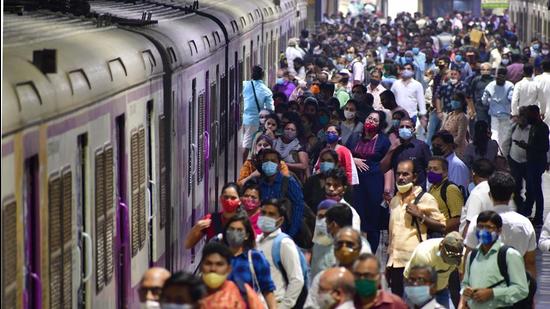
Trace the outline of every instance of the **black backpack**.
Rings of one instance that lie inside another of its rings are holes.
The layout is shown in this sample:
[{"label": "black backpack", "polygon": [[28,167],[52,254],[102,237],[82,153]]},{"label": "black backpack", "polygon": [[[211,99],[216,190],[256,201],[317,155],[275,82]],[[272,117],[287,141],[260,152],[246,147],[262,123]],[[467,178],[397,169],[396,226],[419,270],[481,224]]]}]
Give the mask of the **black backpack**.
[{"label": "black backpack", "polygon": [[[302,222],[301,227],[298,233],[293,238],[294,242],[301,248],[307,249],[311,249],[313,246],[312,237],[313,239],[313,232],[315,227],[316,217],[310,207],[304,202],[304,207]],[[287,212],[287,217],[289,221],[293,214],[293,209],[292,204],[290,200],[287,196],[288,192],[288,187],[291,176],[283,176],[282,181],[280,198],[286,206]]]},{"label": "black backpack", "polygon": [[[526,271],[529,292],[527,297],[517,302],[510,306],[504,308],[518,308],[516,309],[532,308],[533,306],[534,295],[535,295],[537,288],[537,284],[536,279],[531,276],[529,272]],[[510,280],[507,267],[506,256],[507,250],[512,247],[504,245],[498,250],[497,262],[500,274],[502,275],[504,279],[488,287],[489,288],[493,288],[499,285],[504,282],[509,286],[510,284]],[[479,250],[474,248],[471,252],[469,260],[469,265],[470,269],[473,262]]]}]

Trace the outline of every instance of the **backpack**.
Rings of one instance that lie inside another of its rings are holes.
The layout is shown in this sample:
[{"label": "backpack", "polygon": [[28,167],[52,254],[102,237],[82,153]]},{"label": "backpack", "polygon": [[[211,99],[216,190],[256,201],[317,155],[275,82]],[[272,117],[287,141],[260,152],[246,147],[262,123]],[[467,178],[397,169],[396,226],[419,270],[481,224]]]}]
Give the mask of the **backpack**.
[{"label": "backpack", "polygon": [[[295,235],[293,239],[300,248],[309,249],[313,247],[313,242],[312,242],[314,227],[315,229],[316,216],[308,205],[304,201],[303,210],[303,215],[301,227],[297,235]],[[287,198],[288,191],[288,187],[291,176],[283,176],[282,180],[280,197],[285,205],[287,209],[287,218],[289,218],[289,222],[293,214],[293,209],[291,201]]]},{"label": "backpack", "polygon": [[[283,233],[278,234],[273,241],[272,250],[272,259],[274,264],[281,273],[286,284],[288,285],[289,282],[287,274],[282,264],[281,257],[281,243],[284,238],[291,238],[287,234]],[[301,249],[296,245],[295,245],[299,256],[302,273],[304,280],[304,285],[298,298],[293,308],[303,308],[307,297],[308,291],[308,265],[305,257]]]},{"label": "backpack", "polygon": [[446,179],[442,184],[441,191],[441,197],[444,202],[446,207],[449,214],[449,219],[451,216],[450,210],[447,204],[447,190],[449,186],[449,185],[453,185],[457,187],[460,191],[462,194],[464,202],[467,200],[467,196],[466,191],[464,187],[460,185],[458,185]]},{"label": "backpack", "polygon": [[[519,309],[528,308],[532,308],[535,292],[536,294],[537,286],[536,279],[534,278],[526,270],[526,274],[528,283],[529,292],[527,297],[506,308],[515,308]],[[506,254],[508,249],[513,247],[503,245],[498,252],[497,258],[497,262],[500,274],[504,277],[504,279],[488,287],[489,288],[493,288],[499,285],[504,282],[509,286],[510,282],[507,265],[506,258]],[[473,249],[470,255],[469,261],[469,265],[470,269],[473,262],[479,250],[477,249]]]}]

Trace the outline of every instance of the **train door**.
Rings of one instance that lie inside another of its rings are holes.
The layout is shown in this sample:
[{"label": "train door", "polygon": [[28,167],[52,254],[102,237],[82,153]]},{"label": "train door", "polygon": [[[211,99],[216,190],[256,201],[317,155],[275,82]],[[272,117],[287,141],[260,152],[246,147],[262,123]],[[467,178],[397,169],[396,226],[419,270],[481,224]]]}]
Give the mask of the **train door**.
[{"label": "train door", "polygon": [[92,235],[91,226],[89,221],[90,215],[89,203],[87,203],[87,180],[89,176],[88,171],[88,141],[87,134],[82,134],[77,137],[77,167],[76,171],[77,179],[77,214],[78,241],[77,245],[80,253],[81,279],[77,292],[77,298],[78,308],[88,308],[91,297],[91,287],[89,283],[92,273],[92,260],[93,254],[92,247],[93,247],[91,235]]},{"label": "train door", "polygon": [[152,267],[155,260],[156,245],[155,236],[155,222],[157,214],[154,203],[155,199],[154,200],[153,161],[153,137],[154,133],[152,129],[153,105],[153,101],[148,101],[146,107],[147,112],[146,115],[146,122],[147,150],[146,157],[147,163],[147,203],[148,207],[147,211],[148,217],[148,236],[147,238],[149,243],[148,250],[148,263],[149,267]]},{"label": "train door", "polygon": [[209,181],[208,190],[208,200],[207,205],[209,205],[209,211],[214,213],[217,209],[217,198],[219,175],[219,166],[220,158],[215,154],[219,148],[219,124],[218,115],[220,115],[218,100],[219,68],[219,65],[216,65],[215,74],[211,83],[210,82],[209,97],[209,129],[210,135],[208,161],[208,177]]},{"label": "train door", "polygon": [[42,287],[40,267],[41,259],[40,228],[40,218],[39,213],[40,209],[39,196],[39,163],[38,156],[33,156],[25,161],[24,192],[24,203],[25,229],[24,234],[25,254],[24,258],[25,274],[24,308],[42,308]]},{"label": "train door", "polygon": [[128,291],[130,284],[130,261],[129,216],[129,212],[126,189],[127,187],[126,176],[126,153],[125,114],[116,117],[116,127],[117,155],[116,173],[118,178],[117,185],[117,198],[118,202],[117,217],[117,227],[116,240],[118,251],[115,255],[117,296],[117,308],[125,308],[128,302]]},{"label": "train door", "polygon": [[197,137],[199,141],[199,161],[197,177],[197,189],[199,190],[198,195],[199,198],[198,203],[198,215],[197,220],[203,217],[208,211],[208,186],[209,184],[208,175],[209,143],[209,134],[208,129],[210,117],[208,113],[209,109],[209,102],[208,98],[209,88],[209,79],[210,75],[209,70],[205,72],[204,89],[199,93],[198,112],[198,117],[199,129]]},{"label": "train door", "polygon": [[[198,156],[196,135],[197,131],[196,126],[196,103],[197,82],[196,78],[192,80],[192,96],[190,101],[188,104],[188,131],[188,140],[190,145],[188,155],[188,167],[189,165],[188,174],[188,199],[184,211],[184,215],[186,219],[182,225],[183,229],[187,224],[189,229],[195,224],[197,195],[196,185],[197,165],[198,162],[197,157]],[[195,261],[196,250],[194,246],[191,250],[190,262],[192,265]],[[189,230],[183,230],[181,235],[186,235]],[[191,210],[190,219],[190,223],[189,220],[189,209]]]}]

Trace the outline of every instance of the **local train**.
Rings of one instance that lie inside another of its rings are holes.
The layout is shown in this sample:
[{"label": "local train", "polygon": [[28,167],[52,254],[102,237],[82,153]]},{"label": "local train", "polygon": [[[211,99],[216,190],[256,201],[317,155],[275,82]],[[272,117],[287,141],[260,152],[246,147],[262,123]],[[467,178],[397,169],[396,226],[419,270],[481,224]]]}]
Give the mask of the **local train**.
[{"label": "local train", "polygon": [[2,161],[1,212],[2,308],[135,308],[139,306],[137,291],[141,276],[147,268],[156,265],[172,270],[195,270],[204,241],[191,250],[184,249],[183,239],[195,222],[209,212],[216,210],[220,188],[226,181],[235,181],[242,156],[239,144],[242,82],[250,78],[251,67],[256,63],[266,68],[266,83],[271,84],[275,81],[279,52],[285,49],[287,40],[298,35],[306,22],[306,0],[215,0],[203,1],[169,0],[139,0],[134,2],[90,1],[92,18],[45,10],[5,12],[3,23]]}]

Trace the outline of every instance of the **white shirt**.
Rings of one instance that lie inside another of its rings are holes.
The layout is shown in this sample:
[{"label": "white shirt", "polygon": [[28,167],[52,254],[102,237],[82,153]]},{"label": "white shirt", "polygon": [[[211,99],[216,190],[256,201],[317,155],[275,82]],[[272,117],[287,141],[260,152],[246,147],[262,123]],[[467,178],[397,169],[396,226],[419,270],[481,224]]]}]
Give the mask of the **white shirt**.
[{"label": "white shirt", "polygon": [[453,152],[446,158],[448,163],[448,179],[458,185],[460,185],[467,189],[470,177],[470,170],[462,160]]},{"label": "white shirt", "polygon": [[367,87],[367,93],[368,93],[372,94],[374,99],[373,102],[373,108],[376,110],[383,110],[384,108],[382,104],[381,105],[380,94],[387,89],[380,84],[379,84],[373,89],[371,89],[371,85],[369,84]]},{"label": "white shirt", "polygon": [[527,156],[526,149],[520,147],[512,140],[516,140],[528,142],[529,135],[530,129],[530,125],[528,125],[522,129],[518,124],[512,133],[510,150],[509,154],[511,158],[515,161],[519,163],[523,163],[527,162]]},{"label": "white shirt", "polygon": [[390,90],[394,93],[396,99],[396,103],[403,108],[408,112],[410,117],[416,116],[417,114],[424,115],[426,114],[426,109],[425,102],[424,91],[423,87],[421,83],[413,79],[411,79],[406,82],[400,79],[394,82]]},{"label": "white shirt", "polygon": [[354,81],[358,81],[362,83],[363,83],[364,79],[364,66],[361,60],[359,59],[355,59],[351,64],[350,69],[351,67],[352,73],[352,80]]},{"label": "white shirt", "polygon": [[513,92],[512,97],[511,107],[512,115],[519,115],[519,108],[522,106],[526,106],[534,104],[537,104],[537,85],[535,81],[531,78],[524,77],[524,78],[515,84]]},{"label": "white shirt", "polygon": [[434,298],[429,302],[425,304],[425,305],[420,308],[422,309],[445,309],[445,307],[441,305],[437,302],[435,298]]},{"label": "white shirt", "polygon": [[337,306],[335,309],[354,309],[356,308],[354,304],[353,300],[349,300]]},{"label": "white shirt", "polygon": [[296,72],[294,68],[294,62],[293,64],[294,59],[299,58],[303,58],[305,54],[301,48],[294,47],[292,46],[288,46],[285,52],[288,64],[288,69],[291,74],[296,75]]},{"label": "white shirt", "polygon": [[287,285],[280,270],[274,263],[272,256],[272,250],[274,238],[282,232],[280,228],[271,233],[266,237],[262,234],[257,237],[257,241],[258,249],[263,252],[270,266],[271,277],[275,283],[276,289],[274,292],[275,297],[278,303],[278,308],[292,308],[295,304],[299,296],[304,284],[299,256],[295,243],[291,238],[287,237],[281,240],[281,250],[280,255],[282,265],[286,272],[289,281]]},{"label": "white shirt", "polygon": [[[527,252],[534,251],[537,247],[535,231],[529,219],[512,210],[508,205],[495,205],[493,210],[501,216],[503,224],[499,238],[503,244],[510,246],[519,251],[522,256]],[[476,224],[471,223],[469,226],[467,234],[464,242],[467,247],[476,248],[479,242],[476,236]],[[476,219],[470,222],[477,222],[477,217],[476,215]]]},{"label": "white shirt", "polygon": [[537,86],[537,98],[540,109],[541,114],[546,114],[544,119],[546,123],[550,125],[550,104],[548,104],[550,101],[550,75],[549,71],[535,77],[534,80]]},{"label": "white shirt", "polygon": [[346,205],[351,209],[352,213],[352,228],[358,231],[361,231],[361,220],[359,215],[355,209],[355,208],[351,206],[348,202],[343,199],[341,199],[339,203],[345,204]]},{"label": "white shirt", "polygon": [[540,250],[544,252],[546,252],[550,251],[550,215],[547,215],[541,232],[539,241],[538,245]]}]

